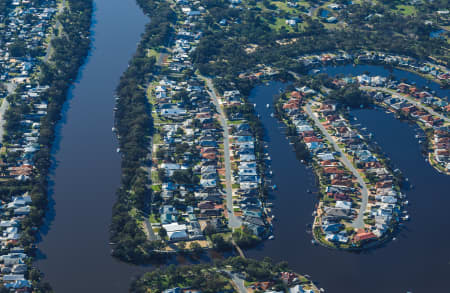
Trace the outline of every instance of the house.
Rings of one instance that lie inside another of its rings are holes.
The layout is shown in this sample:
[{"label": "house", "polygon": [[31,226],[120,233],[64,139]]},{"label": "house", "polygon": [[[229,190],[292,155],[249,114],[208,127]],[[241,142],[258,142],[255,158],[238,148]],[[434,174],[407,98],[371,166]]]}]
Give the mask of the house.
[{"label": "house", "polygon": [[182,224],[174,223],[170,223],[172,224],[166,224],[161,226],[166,230],[168,237],[170,241],[176,241],[185,240],[188,238],[186,225]]},{"label": "house", "polygon": [[365,232],[362,228],[362,231],[358,231],[358,232],[354,237],[354,241],[356,242],[365,241],[369,241],[377,238],[377,237],[374,233],[370,232]]}]

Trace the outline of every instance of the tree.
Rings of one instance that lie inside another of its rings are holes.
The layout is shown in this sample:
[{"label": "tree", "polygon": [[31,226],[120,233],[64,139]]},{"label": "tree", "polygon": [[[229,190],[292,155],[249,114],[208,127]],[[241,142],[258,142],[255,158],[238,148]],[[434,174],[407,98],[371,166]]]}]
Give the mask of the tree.
[{"label": "tree", "polygon": [[231,249],[231,244],[224,239],[222,235],[216,234],[215,234],[211,236],[211,238],[213,245],[214,248],[219,251],[226,251]]},{"label": "tree", "polygon": [[199,257],[204,251],[203,249],[198,242],[193,242],[190,244],[190,248],[193,252],[194,256]]},{"label": "tree", "polygon": [[162,227],[161,227],[159,231],[158,230],[158,234],[161,239],[165,239],[167,236],[168,235],[166,229]]}]

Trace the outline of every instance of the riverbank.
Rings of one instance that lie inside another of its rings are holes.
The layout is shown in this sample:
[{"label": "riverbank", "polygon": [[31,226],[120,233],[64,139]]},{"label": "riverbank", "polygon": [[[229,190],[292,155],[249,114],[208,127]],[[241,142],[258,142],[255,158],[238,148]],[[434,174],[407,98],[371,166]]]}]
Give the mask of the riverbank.
[{"label": "riverbank", "polygon": [[[274,264],[269,258],[262,261],[249,260],[237,257],[220,261],[213,265],[208,264],[173,267],[145,274],[131,284],[130,292],[136,293],[152,291],[153,292],[163,292],[167,290],[180,291],[185,289],[194,290],[200,290],[205,293],[226,292],[235,292],[242,293],[272,290],[279,292],[307,292],[316,293],[320,292],[319,288],[306,276],[295,273],[289,269],[285,263]],[[178,278],[172,278],[175,274]]]},{"label": "riverbank", "polygon": [[[142,268],[124,264],[111,257],[111,247],[109,243],[109,232],[114,192],[120,180],[120,158],[115,151],[117,144],[110,130],[113,125],[114,89],[118,84],[120,75],[126,70],[128,62],[136,48],[136,44],[148,20],[134,1],[108,0],[94,0],[92,24],[89,30],[92,45],[85,63],[69,91],[63,109],[61,121],[56,125],[55,144],[52,150],[49,197],[49,208],[38,245],[36,264],[45,275],[45,280],[49,282],[55,292],[96,292],[100,291],[125,292],[133,276],[151,268]],[[117,22],[117,18],[126,19],[127,26]]]},{"label": "riverbank", "polygon": [[[36,243],[39,237],[39,228],[43,225],[45,215],[48,210],[48,183],[50,168],[50,154],[55,138],[55,125],[61,118],[62,107],[67,97],[68,90],[85,59],[89,48],[89,30],[91,23],[92,1],[69,1],[70,10],[58,11],[54,2],[44,1],[37,3],[12,3],[7,7],[12,11],[3,21],[8,24],[20,23],[20,29],[25,36],[21,42],[15,42],[3,51],[8,53],[7,57],[1,59],[10,63],[7,75],[2,76],[7,82],[17,85],[14,93],[9,95],[4,105],[9,107],[1,118],[6,121],[3,125],[2,142],[2,181],[0,193],[9,210],[5,215],[9,217],[3,225],[6,230],[1,240],[4,251],[2,268],[3,284],[6,288],[33,288],[42,292],[50,292],[50,286],[42,282],[42,276],[36,268],[31,266],[36,257]],[[57,18],[68,23],[64,28],[64,35],[51,39],[51,46],[56,50],[47,63],[39,59],[40,54],[45,54],[45,48],[49,46],[51,32]],[[31,12],[40,17],[28,20],[27,26],[23,26],[22,19]],[[41,35],[29,29],[39,25],[42,29]],[[3,32],[8,33],[10,29],[6,27]],[[12,34],[3,36],[7,40]],[[16,71],[22,67],[20,74]]]},{"label": "riverbank", "polygon": [[[237,90],[217,91],[211,81],[195,73],[187,52],[195,49],[202,35],[194,26],[203,22],[206,12],[196,14],[194,19],[184,16],[181,6],[147,2],[143,7],[152,19],[134,57],[117,90],[116,122],[114,128],[121,146],[116,150],[123,156],[122,185],[118,192],[118,202],[114,207],[111,241],[114,248],[113,255],[128,262],[147,262],[178,253],[212,249],[225,251],[231,249],[231,239],[240,246],[251,246],[270,235],[270,221],[264,203],[264,179],[267,170],[264,166],[263,146],[258,138],[262,132],[256,118]],[[185,20],[184,26],[174,22],[175,18]],[[131,234],[134,244],[125,243]],[[199,9],[198,4],[193,4],[190,9]],[[128,231],[123,231],[122,226],[130,227]],[[157,10],[153,5],[160,5]],[[212,103],[216,108],[209,108]]]}]

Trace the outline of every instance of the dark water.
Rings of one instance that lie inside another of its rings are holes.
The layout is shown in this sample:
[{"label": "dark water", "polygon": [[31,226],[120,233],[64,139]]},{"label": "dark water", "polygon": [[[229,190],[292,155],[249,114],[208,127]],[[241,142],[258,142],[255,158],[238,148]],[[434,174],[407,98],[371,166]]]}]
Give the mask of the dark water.
[{"label": "dark water", "polygon": [[293,269],[299,272],[308,274],[329,292],[416,292],[449,292],[450,284],[450,236],[448,232],[450,227],[449,198],[450,178],[437,172],[424,161],[415,134],[414,127],[400,121],[382,111],[368,110],[361,110],[354,113],[361,124],[374,134],[375,139],[416,188],[406,191],[410,204],[408,210],[412,218],[399,233],[396,240],[388,243],[383,247],[359,254],[331,250],[310,244],[312,237],[305,230],[307,224],[311,224],[313,220],[312,213],[317,202],[313,194],[306,193],[307,189],[317,191],[313,172],[298,161],[282,130],[282,125],[270,116],[272,108],[267,109],[264,105],[272,103],[274,96],[283,84],[274,82],[267,86],[259,86],[253,90],[250,100],[257,104],[256,108],[266,129],[266,137],[269,142],[269,154],[272,159],[273,183],[277,185],[274,213],[278,219],[274,225],[275,240],[265,242],[261,247],[246,252],[249,257],[261,258],[267,256],[271,257],[278,261],[287,260]]},{"label": "dark water", "polygon": [[[120,263],[111,257],[108,241],[111,212],[120,178],[120,158],[115,152],[117,145],[112,134],[114,101],[113,92],[135,49],[141,33],[147,20],[133,0],[96,0],[95,24],[93,28],[93,49],[70,95],[63,121],[58,126],[58,139],[53,154],[52,189],[50,211],[39,248],[41,255],[37,262],[56,292],[126,292],[133,277],[145,269]],[[412,219],[394,241],[382,248],[362,254],[356,254],[334,251],[311,245],[311,236],[305,232],[305,226],[313,221],[312,215],[316,201],[313,195],[306,193],[307,189],[315,190],[314,173],[298,162],[275,118],[270,117],[271,109],[265,108],[283,84],[273,83],[269,86],[260,86],[253,91],[251,99],[257,103],[257,109],[267,130],[267,138],[270,142],[269,153],[273,160],[274,182],[279,188],[276,193],[275,208],[275,240],[266,242],[262,247],[248,252],[249,256],[259,257],[270,256],[277,260],[288,260],[296,271],[309,274],[323,287],[332,292],[419,292],[435,290],[441,293],[450,287],[450,236],[449,232],[450,220],[448,209],[450,203],[448,178],[434,171],[422,158],[411,127],[382,112],[362,110],[356,113],[360,120],[372,133],[388,154],[415,186],[414,190],[408,192]],[[355,72],[353,67],[344,67],[340,73]],[[374,74],[383,67],[367,67]],[[412,75],[414,81],[428,83]]]},{"label": "dark water", "polygon": [[442,89],[438,83],[431,81],[411,72],[397,69],[390,70],[382,66],[370,65],[360,65],[356,66],[350,65],[343,65],[334,67],[330,66],[321,68],[321,72],[326,73],[332,76],[339,74],[348,75],[352,75],[354,76],[363,74],[368,72],[372,77],[377,75],[386,77],[391,74],[399,80],[405,79],[409,83],[414,83],[420,87],[429,87],[431,91],[435,91],[435,95],[442,98],[449,97],[450,95],[450,89]]},{"label": "dark water", "polygon": [[131,278],[141,269],[116,261],[110,256],[109,233],[112,206],[115,200],[115,193],[120,181],[120,159],[115,151],[117,147],[111,129],[113,125],[114,90],[122,73],[126,68],[148,20],[133,0],[96,0],[93,31],[93,48],[90,56],[69,96],[63,121],[59,123],[57,132],[58,140],[53,151],[52,193],[50,210],[39,248],[42,254],[37,263],[56,292],[127,292]]}]

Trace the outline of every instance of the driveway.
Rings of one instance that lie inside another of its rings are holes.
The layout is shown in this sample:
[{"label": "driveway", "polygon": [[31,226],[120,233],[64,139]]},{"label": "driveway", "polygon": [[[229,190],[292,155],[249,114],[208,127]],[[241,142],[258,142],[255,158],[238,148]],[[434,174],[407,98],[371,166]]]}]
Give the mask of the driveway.
[{"label": "driveway", "polygon": [[368,201],[368,190],[365,182],[360,174],[353,165],[344,154],[339,146],[333,138],[328,132],[325,128],[320,122],[318,118],[314,115],[311,109],[311,105],[309,102],[306,107],[306,111],[309,116],[313,119],[315,124],[321,131],[325,136],[329,142],[333,145],[334,148],[342,154],[340,157],[341,162],[353,173],[361,187],[361,191],[362,199],[360,209],[357,218],[353,221],[352,226],[355,228],[364,228],[364,223],[363,219],[366,209]]},{"label": "driveway", "polygon": [[225,271],[225,273],[227,273],[232,280],[238,290],[238,293],[246,293],[248,292],[245,286],[244,280],[241,278],[236,274],[231,272]]},{"label": "driveway", "polygon": [[223,110],[220,105],[211,80],[207,78],[203,78],[206,82],[209,90],[208,93],[212,97],[214,105],[216,106],[217,111],[219,114],[219,121],[223,129],[224,143],[224,156],[226,176],[226,204],[228,212],[229,217],[229,224],[230,228],[239,228],[242,224],[240,219],[234,215],[233,206],[232,190],[231,169],[230,152],[229,137],[229,133],[227,120]]}]

